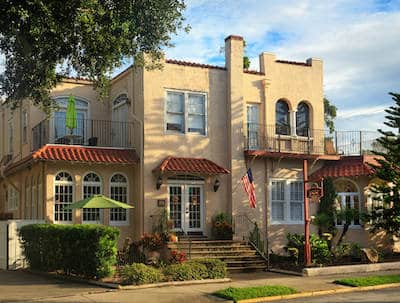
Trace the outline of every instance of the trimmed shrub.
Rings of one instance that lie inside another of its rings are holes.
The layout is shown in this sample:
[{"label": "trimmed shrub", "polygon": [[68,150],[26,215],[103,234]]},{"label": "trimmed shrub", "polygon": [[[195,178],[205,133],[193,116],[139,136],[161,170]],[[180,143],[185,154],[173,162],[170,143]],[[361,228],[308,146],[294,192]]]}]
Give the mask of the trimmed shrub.
[{"label": "trimmed shrub", "polygon": [[121,277],[125,283],[141,285],[141,284],[145,284],[156,283],[164,280],[164,276],[160,270],[151,266],[146,265],[141,263],[133,263],[135,264],[125,266],[121,269],[120,273]]},{"label": "trimmed shrub", "polygon": [[197,262],[185,262],[183,263],[170,265],[164,269],[164,273],[168,280],[178,281],[195,280],[199,280],[204,279],[208,277],[208,272],[206,266]]},{"label": "trimmed shrub", "polygon": [[[317,264],[326,264],[331,262],[332,255],[329,249],[328,242],[324,239],[319,238],[315,235],[311,233],[310,239],[312,259],[312,263]],[[288,242],[286,248],[285,246],[286,251],[297,249],[298,254],[296,256],[299,261],[304,260],[304,245],[305,239],[303,234],[294,234],[288,233],[287,238]],[[295,258],[292,256],[293,260]]]},{"label": "trimmed shrub", "polygon": [[116,263],[117,251],[117,242],[119,235],[119,230],[115,228],[99,225],[65,225],[43,224],[24,225],[20,231],[26,257],[31,268],[36,270],[45,271],[52,271],[61,270],[68,275],[77,275],[89,278],[102,278],[113,274],[113,267]]},{"label": "trimmed shrub", "polygon": [[213,279],[216,279],[225,278],[227,274],[227,268],[226,263],[218,259],[215,259],[207,258],[205,259],[198,259],[192,260],[185,262],[188,264],[201,264],[205,266],[207,270],[207,276],[203,278]]}]

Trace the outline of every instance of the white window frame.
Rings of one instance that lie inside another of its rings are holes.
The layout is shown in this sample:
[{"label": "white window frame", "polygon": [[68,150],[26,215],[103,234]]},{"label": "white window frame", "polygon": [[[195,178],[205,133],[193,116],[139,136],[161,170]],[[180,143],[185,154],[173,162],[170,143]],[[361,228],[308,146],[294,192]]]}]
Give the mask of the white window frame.
[{"label": "white window frame", "polygon": [[[291,200],[291,188],[290,184],[294,182],[299,182],[303,183],[303,179],[290,179],[274,178],[270,178],[269,185],[269,202],[270,200],[269,207],[269,216],[271,224],[275,225],[282,224],[291,225],[295,225],[304,224],[304,198],[301,205],[303,205],[302,210],[302,220],[291,220],[291,209],[290,207],[292,202],[299,203],[299,201]],[[276,220],[272,218],[272,205],[274,201],[272,199],[272,182],[284,182],[284,200],[280,201],[284,204],[284,215],[283,213],[284,219],[282,220]]]},{"label": "white window frame", "polygon": [[[126,174],[120,172],[116,172],[110,177],[109,182],[109,188],[110,198],[118,201],[117,199],[116,199],[111,195],[111,191],[112,187],[126,187],[126,204],[130,205],[129,200],[129,179]],[[117,221],[115,220],[111,220],[111,213],[114,209],[110,209],[110,213],[109,224],[113,226],[126,226],[130,224],[129,221],[129,209],[123,209],[126,213],[126,220]],[[121,182],[121,183],[111,181],[112,179],[115,175],[121,175],[126,179],[126,183]],[[119,202],[123,202],[121,201],[119,201]]]},{"label": "white window frame", "polygon": [[[82,199],[85,199],[85,187],[93,187],[91,188],[98,187],[99,189],[99,194],[102,194],[103,191],[102,180],[101,176],[97,173],[92,171],[84,174],[82,180]],[[84,220],[84,214],[85,210],[89,212],[93,212],[93,209],[82,209],[81,216],[82,214],[82,223],[85,224],[101,224],[103,216],[103,212],[99,209],[98,208],[99,214],[99,219],[98,221],[94,220]],[[90,174],[92,174],[96,175],[99,179],[99,181],[85,181],[85,177]],[[86,198],[90,197],[91,196],[87,196]]]},{"label": "white window frame", "polygon": [[[361,196],[360,192],[337,192],[337,197],[341,197],[340,200],[340,201],[341,202],[337,201],[338,206],[340,204],[340,209],[345,209],[346,207],[345,195],[346,196],[348,196],[353,197],[353,199],[350,200],[351,205],[351,209],[355,208],[354,207],[354,198],[355,197],[358,197],[359,208],[358,209],[359,213],[361,213]],[[359,224],[354,224],[354,222],[353,220],[349,226],[349,227],[357,229],[358,228],[362,228],[361,223],[361,219],[359,216]],[[337,224],[337,219],[335,219],[336,226],[340,228],[341,228],[345,225],[341,224]]]},{"label": "white window frame", "polygon": [[18,209],[19,199],[19,193],[13,186],[9,185],[8,184],[7,193],[7,207],[8,211],[13,211],[17,209]]},{"label": "white window frame", "polygon": [[[91,104],[89,100],[83,97],[78,96],[74,95],[75,100],[83,102],[87,104],[86,106],[80,106],[76,101],[76,109],[77,113],[84,113],[84,119],[85,135],[84,139],[83,137],[83,142],[86,142],[91,132],[91,123],[85,123],[85,121],[91,120],[90,109]],[[67,96],[56,96],[54,99],[58,106],[58,112],[64,112],[66,113],[69,95]],[[54,143],[56,139],[59,139],[55,137],[55,117],[54,114],[50,121],[50,141]]]},{"label": "white window frame", "polygon": [[14,145],[13,136],[14,138],[13,129],[14,125],[13,124],[12,117],[8,122],[8,154],[13,154],[13,143]]},{"label": "white window frame", "polygon": [[[165,93],[164,110],[164,130],[166,134],[194,135],[208,137],[208,98],[207,93],[203,92],[184,90],[166,89]],[[167,116],[168,112],[167,109],[168,93],[179,93],[184,95],[183,116],[184,130],[183,132],[171,130],[167,130]],[[188,108],[189,96],[190,94],[197,95],[202,95],[204,98],[204,134],[196,132],[189,132],[188,127],[188,120],[189,114],[187,108]]]},{"label": "white window frame", "polygon": [[[74,178],[72,174],[67,171],[60,171],[55,174],[54,178],[53,195],[53,222],[56,224],[72,224],[74,220],[74,215],[72,209],[71,212],[71,220],[55,220],[56,210],[55,211],[56,201],[56,186],[72,186],[72,191],[71,196],[72,194],[72,200],[71,202],[72,204],[75,198],[75,193]],[[56,177],[61,173],[65,173],[70,175],[72,179],[72,181],[60,181],[56,180]],[[60,215],[64,212],[62,211],[61,210]],[[63,203],[66,204],[68,203]]]}]

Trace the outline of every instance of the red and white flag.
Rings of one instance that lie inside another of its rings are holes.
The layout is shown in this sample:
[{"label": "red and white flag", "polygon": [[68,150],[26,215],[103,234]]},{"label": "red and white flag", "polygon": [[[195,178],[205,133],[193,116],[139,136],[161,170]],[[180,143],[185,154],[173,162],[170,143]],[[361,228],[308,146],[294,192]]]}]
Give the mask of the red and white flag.
[{"label": "red and white flag", "polygon": [[254,182],[252,174],[251,168],[249,168],[246,173],[241,179],[241,182],[244,189],[247,194],[249,199],[249,203],[251,208],[255,208],[256,206],[256,202],[255,191]]}]

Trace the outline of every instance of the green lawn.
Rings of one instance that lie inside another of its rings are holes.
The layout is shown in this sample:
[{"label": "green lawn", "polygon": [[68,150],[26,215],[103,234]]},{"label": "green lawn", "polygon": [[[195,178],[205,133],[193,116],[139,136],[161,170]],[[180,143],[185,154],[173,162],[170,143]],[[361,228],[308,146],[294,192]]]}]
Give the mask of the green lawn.
[{"label": "green lawn", "polygon": [[297,290],[293,288],[285,286],[276,286],[270,285],[272,286],[267,286],[247,287],[239,288],[231,287],[215,292],[214,295],[225,299],[237,301],[247,299],[263,297],[292,294],[297,293]]},{"label": "green lawn", "polygon": [[356,287],[377,285],[395,283],[400,283],[400,275],[385,275],[383,276],[377,276],[357,277],[345,278],[343,279],[335,280],[334,283],[344,285]]}]

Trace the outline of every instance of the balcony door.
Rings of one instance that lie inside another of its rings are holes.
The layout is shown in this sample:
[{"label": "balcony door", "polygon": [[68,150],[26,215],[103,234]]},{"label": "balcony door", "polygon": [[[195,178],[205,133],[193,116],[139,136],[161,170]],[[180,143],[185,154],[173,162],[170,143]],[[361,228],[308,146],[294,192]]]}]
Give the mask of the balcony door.
[{"label": "balcony door", "polygon": [[251,150],[259,149],[260,137],[259,111],[259,106],[255,104],[249,105],[251,104],[247,105],[247,136],[248,140],[247,145],[248,149]]},{"label": "balcony door", "polygon": [[204,193],[203,184],[183,183],[170,183],[168,188],[169,196],[168,194],[169,201],[168,206],[169,216],[173,223],[173,231],[194,232],[202,232],[204,224]]},{"label": "balcony door", "polygon": [[121,94],[113,101],[112,116],[112,143],[114,147],[128,147],[129,138],[128,117],[129,106],[128,105],[128,99],[126,94]]}]

